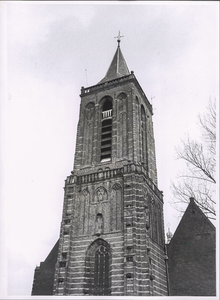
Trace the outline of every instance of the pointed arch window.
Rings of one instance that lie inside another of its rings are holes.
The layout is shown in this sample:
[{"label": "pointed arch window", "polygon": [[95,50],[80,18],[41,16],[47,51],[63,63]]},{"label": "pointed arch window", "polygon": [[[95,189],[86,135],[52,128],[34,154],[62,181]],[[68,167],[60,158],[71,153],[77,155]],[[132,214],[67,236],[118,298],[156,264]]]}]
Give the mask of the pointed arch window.
[{"label": "pointed arch window", "polygon": [[101,142],[101,162],[108,161],[112,160],[111,159],[112,147],[112,101],[110,98],[106,98],[106,99],[103,104],[102,109],[102,115]]},{"label": "pointed arch window", "polygon": [[96,251],[95,254],[95,261],[94,280],[95,286],[94,295],[108,295],[109,293],[109,254],[107,249],[104,245],[100,245]]},{"label": "pointed arch window", "polygon": [[85,284],[84,289],[84,294],[95,295],[111,295],[110,284],[110,274],[111,258],[110,247],[108,243],[102,239],[98,239],[90,245],[87,251],[86,260]]}]

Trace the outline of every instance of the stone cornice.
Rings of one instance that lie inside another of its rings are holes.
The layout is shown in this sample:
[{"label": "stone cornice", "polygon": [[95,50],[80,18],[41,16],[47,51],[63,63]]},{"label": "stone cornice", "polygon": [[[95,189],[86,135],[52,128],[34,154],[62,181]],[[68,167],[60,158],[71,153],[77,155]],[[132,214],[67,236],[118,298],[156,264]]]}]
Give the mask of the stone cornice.
[{"label": "stone cornice", "polygon": [[107,170],[99,171],[87,174],[79,175],[72,175],[68,176],[65,182],[66,185],[73,184],[80,185],[82,184],[96,182],[118,177],[123,177],[126,175],[136,174],[144,176],[145,181],[152,191],[157,195],[159,199],[163,202],[163,194],[152,181],[148,176],[144,166],[139,165],[130,163],[132,164],[125,165],[122,167],[109,170]]}]

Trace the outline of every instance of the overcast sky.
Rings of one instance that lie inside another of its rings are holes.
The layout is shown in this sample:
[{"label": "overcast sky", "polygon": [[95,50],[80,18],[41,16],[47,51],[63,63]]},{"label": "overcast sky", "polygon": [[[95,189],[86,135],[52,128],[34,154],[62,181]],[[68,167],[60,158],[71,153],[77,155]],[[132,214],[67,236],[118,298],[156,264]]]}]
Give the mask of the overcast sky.
[{"label": "overcast sky", "polygon": [[133,70],[149,101],[153,104],[154,114],[153,118],[158,172],[158,188],[164,192],[165,230],[169,227],[173,233],[180,220],[179,213],[172,209],[169,203],[172,197],[169,185],[183,166],[175,160],[175,148],[185,133],[189,132],[191,136],[198,137],[199,132],[196,126],[197,114],[205,112],[209,98],[218,98],[218,56],[219,52],[218,39],[218,20],[219,2],[133,2],[75,2],[26,2],[1,2],[1,17],[7,31],[5,64],[7,68],[7,81],[6,98],[2,105],[4,110],[2,139],[4,143],[2,165],[3,170],[1,195],[3,200],[1,206],[4,224],[3,235],[5,247],[1,251],[2,257],[8,256],[1,261],[8,273],[2,275],[1,285],[7,295],[30,295],[35,267],[44,260],[58,239],[62,212],[64,179],[70,175],[73,166],[76,135],[80,101],[80,88],[97,84],[105,75],[117,47],[117,42],[114,38],[120,30],[122,36],[121,49],[130,71]]}]

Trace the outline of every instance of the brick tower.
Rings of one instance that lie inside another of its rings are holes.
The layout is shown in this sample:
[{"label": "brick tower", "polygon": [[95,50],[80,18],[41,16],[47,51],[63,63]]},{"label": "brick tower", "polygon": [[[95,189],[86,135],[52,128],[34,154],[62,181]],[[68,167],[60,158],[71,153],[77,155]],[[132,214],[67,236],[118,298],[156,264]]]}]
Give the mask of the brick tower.
[{"label": "brick tower", "polygon": [[66,179],[63,211],[59,242],[58,255],[55,269],[53,295],[73,295],[152,296],[167,295],[167,282],[164,246],[163,196],[157,185],[157,176],[152,117],[152,107],[137,80],[133,72],[130,73],[120,48],[120,34],[117,49],[106,75],[98,84],[87,88],[82,87],[80,111],[77,133],[75,159],[73,171]]}]

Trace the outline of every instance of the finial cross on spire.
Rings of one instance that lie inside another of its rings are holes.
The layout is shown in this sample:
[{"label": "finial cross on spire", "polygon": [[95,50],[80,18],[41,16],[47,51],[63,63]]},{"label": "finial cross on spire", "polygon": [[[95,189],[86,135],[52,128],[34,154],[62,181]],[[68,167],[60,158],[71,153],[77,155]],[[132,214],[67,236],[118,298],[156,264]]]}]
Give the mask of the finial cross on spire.
[{"label": "finial cross on spire", "polygon": [[114,37],[117,38],[118,46],[120,45],[121,38],[125,36],[121,36],[120,34],[120,30],[118,36]]}]

